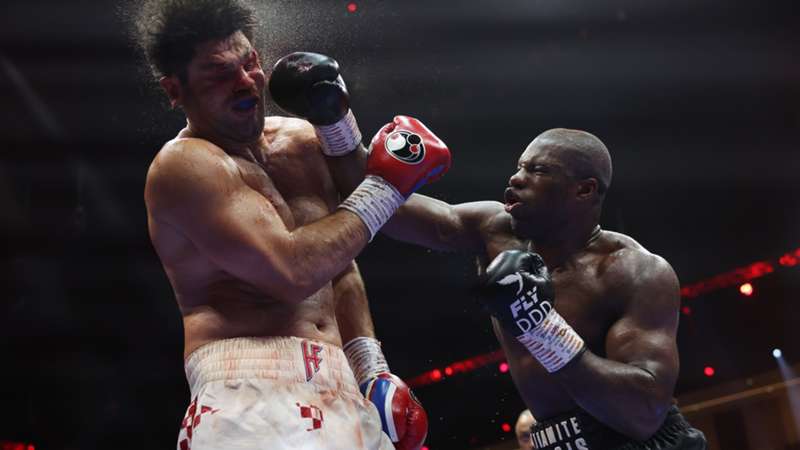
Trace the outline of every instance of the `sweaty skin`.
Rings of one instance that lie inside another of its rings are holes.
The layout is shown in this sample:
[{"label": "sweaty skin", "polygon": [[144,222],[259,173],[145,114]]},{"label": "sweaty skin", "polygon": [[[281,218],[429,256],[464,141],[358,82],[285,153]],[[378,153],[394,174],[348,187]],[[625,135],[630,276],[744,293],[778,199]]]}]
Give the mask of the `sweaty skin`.
[{"label": "sweaty skin", "polygon": [[[152,162],[144,189],[150,236],[172,286],[183,318],[186,356],[202,345],[215,340],[244,336],[294,336],[343,345],[336,319],[336,300],[355,302],[366,308],[362,281],[352,260],[368,241],[368,230],[354,213],[335,209],[340,200],[311,125],[299,119],[263,116],[263,97],[265,78],[256,53],[242,33],[237,32],[227,39],[200,45],[188,69],[188,86],[181,85],[175,77],[160,80],[173,105],[184,107],[189,125],[163,147]],[[367,308],[360,317],[350,320],[344,333],[350,337],[372,333]],[[256,105],[246,101],[242,107],[242,100],[257,99]]]},{"label": "sweaty skin", "polygon": [[[271,298],[256,287],[226,272],[188,238],[159,211],[148,208],[148,222],[151,238],[173,287],[183,318],[185,333],[185,356],[201,345],[215,340],[243,336],[298,336],[342,346],[335,317],[334,290],[330,282],[301,302],[288,302]],[[224,188],[233,189],[232,185],[249,190],[251,195],[259,195],[274,208],[274,212],[289,231],[324,217],[336,209],[338,198],[323,158],[318,152],[308,148],[315,145],[313,129],[301,120],[275,117],[266,119],[264,131],[263,165],[237,156],[230,156],[209,142],[188,138],[189,132],[184,129],[172,143],[165,147],[166,152],[195,151],[208,152],[209,158],[221,166],[230,177]],[[160,157],[156,157],[151,171],[160,170]],[[174,147],[189,145],[193,147],[178,149]]]},{"label": "sweaty skin", "polygon": [[[505,249],[532,250],[541,254],[550,270],[555,290],[555,308],[585,341],[588,350],[556,373],[549,374],[513,336],[507,333],[492,319],[496,335],[508,359],[511,375],[524,401],[535,417],[545,419],[580,407],[605,424],[634,439],[645,440],[657,430],[673,402],[672,395],[678,372],[677,331],[679,296],[678,280],[669,264],[626,235],[601,230],[597,224],[604,191],[610,181],[610,159],[605,161],[592,151],[573,151],[570,141],[584,139],[580,132],[557,130],[534,140],[520,157],[517,170],[509,180],[505,203],[486,201],[451,205],[435,199],[414,194],[381,231],[394,238],[434,249],[477,255],[481,274],[492,259]],[[351,176],[363,155],[341,162],[334,174],[337,180]],[[351,186],[359,180],[354,176],[346,186]]]},{"label": "sweaty skin", "polygon": [[[649,252],[627,235],[602,230],[599,235],[589,246],[572,256],[561,266],[550,271],[556,294],[556,309],[584,340],[592,355],[640,367],[647,371],[640,374],[643,387],[632,386],[646,394],[654,380],[649,379],[651,373],[660,375],[671,390],[677,370],[677,354],[674,344],[674,327],[677,321],[672,300],[657,298],[632,298],[625,292],[626,286],[635,285],[638,271],[651,270],[648,266],[652,264],[659,265],[666,271],[666,262]],[[560,379],[574,368],[570,365],[554,376],[547,372],[514,337],[503,330],[497,321],[492,317],[494,331],[508,359],[511,375],[526,404],[536,417],[548,417],[568,411],[582,405],[575,401]],[[521,240],[516,245],[508,246],[514,240],[511,234],[493,233],[486,246],[487,258],[480,262],[481,271],[500,252],[511,248],[526,249],[528,244]],[[617,418],[629,421],[633,415],[630,407],[620,403]],[[666,388],[660,394],[665,414],[670,398]],[[627,385],[622,379],[613,381],[620,389]],[[644,342],[637,342],[647,331],[651,332]],[[592,378],[585,378],[585,383],[591,388]],[[648,302],[648,305],[636,305],[631,302]],[[651,360],[650,356],[656,356],[660,360]]]}]

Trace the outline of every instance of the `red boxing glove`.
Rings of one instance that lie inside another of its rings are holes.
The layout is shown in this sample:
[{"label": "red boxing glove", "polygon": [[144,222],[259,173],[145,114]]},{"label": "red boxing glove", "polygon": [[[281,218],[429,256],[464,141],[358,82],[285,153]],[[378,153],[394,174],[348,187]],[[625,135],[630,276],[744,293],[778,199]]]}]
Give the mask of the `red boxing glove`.
[{"label": "red boxing glove", "polygon": [[409,388],[400,378],[390,373],[382,373],[362,384],[362,391],[367,399],[375,405],[380,415],[384,431],[394,443],[397,450],[420,450],[426,438],[428,427],[428,420],[426,412]]},{"label": "red boxing glove", "polygon": [[393,121],[380,129],[371,142],[366,174],[379,176],[396,188],[399,193],[406,197],[427,183],[437,180],[451,167],[451,156],[446,144],[417,119],[406,116],[396,116]]},{"label": "red boxing glove", "polygon": [[421,448],[427,435],[428,421],[426,412],[406,384],[399,378],[389,372],[389,368],[381,349],[380,342],[370,337],[356,337],[347,343],[343,348],[360,389],[366,398],[375,405],[380,417],[383,430],[395,445],[397,450],[417,450]]}]

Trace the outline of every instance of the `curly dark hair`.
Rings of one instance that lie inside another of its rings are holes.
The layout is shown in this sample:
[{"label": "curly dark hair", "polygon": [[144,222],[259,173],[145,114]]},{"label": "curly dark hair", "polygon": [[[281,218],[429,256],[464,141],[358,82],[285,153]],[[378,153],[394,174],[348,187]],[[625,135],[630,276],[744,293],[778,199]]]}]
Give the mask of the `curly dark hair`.
[{"label": "curly dark hair", "polygon": [[253,41],[260,21],[256,9],[249,0],[140,0],[137,4],[132,16],[133,38],[143,53],[155,77],[177,75],[184,84],[187,80],[187,66],[194,56],[196,45],[212,40],[223,39],[240,30],[249,40]]}]

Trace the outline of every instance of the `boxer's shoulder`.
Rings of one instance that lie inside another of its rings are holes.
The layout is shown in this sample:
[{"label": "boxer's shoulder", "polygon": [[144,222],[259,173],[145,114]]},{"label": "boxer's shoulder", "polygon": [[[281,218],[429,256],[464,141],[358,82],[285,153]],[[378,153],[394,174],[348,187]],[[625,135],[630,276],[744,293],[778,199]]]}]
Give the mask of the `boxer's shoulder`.
[{"label": "boxer's shoulder", "polygon": [[514,232],[511,216],[506,212],[503,204],[499,202],[484,202],[481,212],[482,221],[479,230],[485,246],[486,255],[490,260],[504,250],[517,249],[526,249],[528,246],[528,241]]},{"label": "boxer's shoulder", "polygon": [[632,238],[623,234],[603,230],[603,234],[596,245],[596,254],[598,259],[597,272],[608,289],[621,293],[629,293],[634,292],[641,288],[662,288],[675,290],[676,293],[679,288],[677,278],[672,267],[663,257],[651,252]]},{"label": "boxer's shoulder", "polygon": [[496,237],[500,236],[505,237],[515,236],[512,226],[512,216],[506,212],[503,203],[495,201],[487,201],[481,202],[482,215],[484,218],[484,231],[486,236]]},{"label": "boxer's shoulder", "polygon": [[233,162],[232,158],[220,147],[205,139],[190,137],[180,137],[169,141],[162,147],[155,157],[150,168],[151,171],[190,169],[194,167],[185,167],[186,163],[198,164],[202,164],[201,168],[208,164],[217,165],[222,161],[227,164]]},{"label": "boxer's shoulder", "polygon": [[293,148],[310,145],[319,146],[318,140],[313,127],[308,121],[299,118],[278,116],[266,116],[264,126],[264,135],[269,143],[288,144]]},{"label": "boxer's shoulder", "polygon": [[484,232],[498,232],[502,230],[510,230],[510,216],[505,213],[503,204],[497,201],[477,201],[458,205],[464,212],[461,214],[466,214],[481,227]]},{"label": "boxer's shoulder", "polygon": [[204,139],[183,137],[174,139],[166,143],[155,157],[148,170],[145,186],[145,200],[150,211],[169,205],[172,198],[186,200],[186,195],[194,193],[200,194],[208,190],[218,190],[223,183],[237,181],[238,168],[234,160],[220,147]]}]

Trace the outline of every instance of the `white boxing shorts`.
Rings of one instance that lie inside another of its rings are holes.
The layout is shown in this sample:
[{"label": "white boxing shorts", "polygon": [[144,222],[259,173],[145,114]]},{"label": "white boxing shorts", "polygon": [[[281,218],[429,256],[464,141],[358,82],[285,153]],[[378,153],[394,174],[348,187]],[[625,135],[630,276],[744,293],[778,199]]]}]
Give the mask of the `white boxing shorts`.
[{"label": "white boxing shorts", "polygon": [[321,449],[340,450],[394,450],[393,444],[382,431],[379,415],[373,404],[365,399],[359,391],[345,355],[337,346],[294,337],[249,338],[223,339],[204,345],[190,354],[185,364],[185,368],[192,399],[181,425],[177,448],[181,450],[245,450],[258,449],[281,450]]}]

